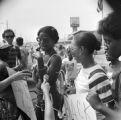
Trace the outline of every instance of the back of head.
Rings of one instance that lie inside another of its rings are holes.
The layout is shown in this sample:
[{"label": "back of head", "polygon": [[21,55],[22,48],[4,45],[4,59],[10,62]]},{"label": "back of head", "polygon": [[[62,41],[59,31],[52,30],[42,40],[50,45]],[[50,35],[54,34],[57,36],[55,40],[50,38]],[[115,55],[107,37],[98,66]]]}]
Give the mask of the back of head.
[{"label": "back of head", "polygon": [[17,39],[16,37],[16,42],[18,46],[22,46],[23,44],[23,38],[22,37],[18,37]]},{"label": "back of head", "polygon": [[82,33],[77,33],[75,36],[76,43],[78,47],[84,46],[88,51],[89,54],[91,54],[95,51],[93,50],[100,50],[101,46],[101,44],[97,39],[94,34],[93,34],[90,32],[80,32]]},{"label": "back of head", "polygon": [[105,18],[99,22],[98,31],[100,34],[106,35],[113,38],[114,40],[118,40],[121,39],[121,12],[113,12],[111,13]]}]

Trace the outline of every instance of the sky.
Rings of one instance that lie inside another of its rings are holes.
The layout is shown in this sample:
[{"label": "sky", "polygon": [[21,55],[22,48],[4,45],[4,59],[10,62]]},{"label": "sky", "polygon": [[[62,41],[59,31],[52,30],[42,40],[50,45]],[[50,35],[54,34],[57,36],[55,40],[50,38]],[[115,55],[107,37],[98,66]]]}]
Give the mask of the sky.
[{"label": "sky", "polygon": [[[40,28],[45,26],[48,25],[54,26],[58,31],[60,38],[64,38],[68,36],[68,34],[72,34],[72,29],[70,26],[70,17],[79,17],[80,19],[80,26],[77,30],[95,30],[97,29],[98,21],[103,18],[102,17],[102,12],[98,13],[96,9],[97,9],[97,0],[5,0],[0,6],[0,35],[7,27],[14,30],[16,34],[16,37],[20,36],[24,37],[25,41],[28,42],[35,42],[36,40],[37,32]],[[104,9],[104,16],[108,14],[110,10],[105,4]],[[2,40],[1,34],[0,36],[0,40]]]}]

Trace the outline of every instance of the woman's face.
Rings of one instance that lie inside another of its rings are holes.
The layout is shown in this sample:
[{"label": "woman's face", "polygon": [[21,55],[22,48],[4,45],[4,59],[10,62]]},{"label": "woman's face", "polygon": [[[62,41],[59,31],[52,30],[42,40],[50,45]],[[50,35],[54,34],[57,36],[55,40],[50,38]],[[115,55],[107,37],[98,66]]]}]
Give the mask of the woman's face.
[{"label": "woman's face", "polygon": [[38,35],[37,40],[39,45],[43,51],[47,51],[52,49],[53,48],[55,43],[50,37],[51,36],[49,36],[45,33],[42,32]]},{"label": "woman's face", "polygon": [[109,56],[111,60],[112,59],[117,59],[120,55],[121,57],[121,40],[115,40],[108,36],[103,36],[103,37],[105,41],[105,49],[107,57]]},{"label": "woman's face", "polygon": [[75,40],[72,40],[70,48],[72,56],[74,57],[77,62],[81,62],[81,49],[79,48],[78,47]]}]

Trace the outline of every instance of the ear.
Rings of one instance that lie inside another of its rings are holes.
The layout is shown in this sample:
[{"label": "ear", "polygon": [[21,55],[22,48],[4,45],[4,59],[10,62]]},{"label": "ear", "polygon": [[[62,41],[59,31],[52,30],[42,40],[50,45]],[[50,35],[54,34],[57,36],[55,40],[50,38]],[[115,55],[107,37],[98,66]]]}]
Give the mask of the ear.
[{"label": "ear", "polygon": [[80,53],[83,54],[85,53],[85,48],[86,47],[82,46],[80,48]]}]

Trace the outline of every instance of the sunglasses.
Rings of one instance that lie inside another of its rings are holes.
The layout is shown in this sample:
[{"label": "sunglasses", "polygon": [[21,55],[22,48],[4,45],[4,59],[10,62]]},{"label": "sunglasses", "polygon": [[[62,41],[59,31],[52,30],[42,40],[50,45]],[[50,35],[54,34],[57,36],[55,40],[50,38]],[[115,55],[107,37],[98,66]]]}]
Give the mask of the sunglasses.
[{"label": "sunglasses", "polygon": [[5,36],[5,38],[13,38],[15,36],[11,35],[12,36],[8,35],[10,36]]}]

